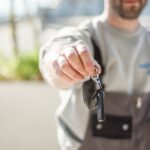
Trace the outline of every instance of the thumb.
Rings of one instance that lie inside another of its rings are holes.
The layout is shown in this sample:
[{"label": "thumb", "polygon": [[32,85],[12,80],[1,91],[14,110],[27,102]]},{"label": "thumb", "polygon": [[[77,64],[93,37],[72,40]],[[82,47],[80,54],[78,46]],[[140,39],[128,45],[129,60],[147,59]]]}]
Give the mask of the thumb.
[{"label": "thumb", "polygon": [[102,71],[101,67],[98,62],[94,59],[93,60],[95,69],[95,73],[94,76],[99,75]]}]

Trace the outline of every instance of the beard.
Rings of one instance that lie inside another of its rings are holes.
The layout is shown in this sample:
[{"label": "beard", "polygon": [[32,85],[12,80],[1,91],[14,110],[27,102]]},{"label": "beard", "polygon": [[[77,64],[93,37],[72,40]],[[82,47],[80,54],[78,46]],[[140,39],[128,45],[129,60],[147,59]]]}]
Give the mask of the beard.
[{"label": "beard", "polygon": [[118,14],[121,18],[130,20],[135,19],[137,19],[139,17],[147,2],[147,0],[137,0],[136,2],[132,3],[127,3],[126,0],[110,0],[111,2],[111,6],[114,12]]}]

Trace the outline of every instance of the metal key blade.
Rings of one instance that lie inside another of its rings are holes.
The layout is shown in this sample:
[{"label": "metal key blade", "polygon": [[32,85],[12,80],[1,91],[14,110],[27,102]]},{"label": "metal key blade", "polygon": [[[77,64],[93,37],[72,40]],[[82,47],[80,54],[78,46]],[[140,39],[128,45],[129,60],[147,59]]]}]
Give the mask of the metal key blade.
[{"label": "metal key blade", "polygon": [[100,91],[97,95],[97,107],[98,105],[97,110],[97,118],[98,122],[102,122],[105,121],[104,108],[104,98],[103,100],[104,96],[103,93],[104,95],[103,91]]}]

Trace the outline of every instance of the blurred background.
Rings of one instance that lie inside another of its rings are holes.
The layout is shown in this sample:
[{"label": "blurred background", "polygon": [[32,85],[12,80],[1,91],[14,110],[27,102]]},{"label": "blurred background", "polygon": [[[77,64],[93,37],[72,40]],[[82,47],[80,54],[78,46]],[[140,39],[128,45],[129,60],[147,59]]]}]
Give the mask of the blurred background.
[{"label": "blurred background", "polygon": [[[51,150],[49,149],[57,150],[59,149],[56,132],[55,115],[55,111],[59,103],[58,91],[46,84],[43,80],[38,67],[38,53],[41,46],[46,42],[61,28],[67,25],[77,25],[82,21],[99,14],[103,12],[103,0],[94,0],[90,1],[86,0],[4,0],[0,0],[1,4],[0,5],[0,150]],[[150,2],[140,18],[142,24],[150,29]]]}]

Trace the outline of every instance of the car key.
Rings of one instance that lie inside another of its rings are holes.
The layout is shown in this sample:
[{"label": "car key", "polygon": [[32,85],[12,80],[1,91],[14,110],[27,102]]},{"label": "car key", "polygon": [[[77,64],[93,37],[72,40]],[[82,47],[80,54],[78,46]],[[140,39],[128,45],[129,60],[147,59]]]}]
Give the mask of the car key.
[{"label": "car key", "polygon": [[100,79],[98,74],[97,76],[93,77],[96,82],[95,81],[96,85],[96,92],[97,106],[97,121],[99,122],[103,122],[105,120],[104,109],[104,100],[105,94],[102,88],[101,80]]},{"label": "car key", "polygon": [[91,76],[90,79],[84,82],[83,82],[82,86],[83,92],[83,98],[84,102],[90,111],[97,111],[97,118],[98,122],[103,122],[105,120],[104,109],[104,98],[105,94],[103,90],[100,78],[100,76],[98,75],[94,76]]}]

